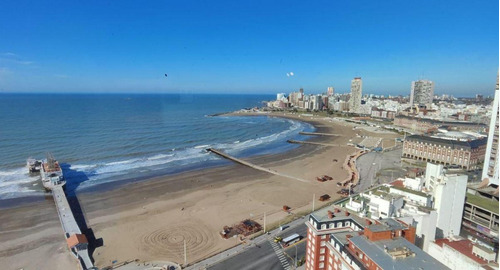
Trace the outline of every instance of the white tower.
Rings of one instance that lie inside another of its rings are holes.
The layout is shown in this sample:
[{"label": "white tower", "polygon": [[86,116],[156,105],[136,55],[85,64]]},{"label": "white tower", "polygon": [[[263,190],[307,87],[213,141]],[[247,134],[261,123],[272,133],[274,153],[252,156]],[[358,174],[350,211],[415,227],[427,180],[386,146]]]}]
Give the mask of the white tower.
[{"label": "white tower", "polygon": [[434,82],[427,80],[419,80],[417,81],[413,81],[411,86],[410,105],[412,108],[415,103],[415,105],[424,104],[429,107],[430,107],[433,101],[434,93]]},{"label": "white tower", "polygon": [[494,100],[492,106],[492,112],[489,130],[487,146],[482,175],[483,182],[487,178],[489,185],[493,184],[498,186],[499,182],[499,166],[498,168],[499,152],[498,146],[499,138],[499,79],[497,73],[497,79],[495,92],[494,96]]},{"label": "white tower", "polygon": [[362,81],[361,77],[355,77],[351,82],[351,94],[349,102],[350,110],[352,112],[357,113],[360,111],[362,94]]}]

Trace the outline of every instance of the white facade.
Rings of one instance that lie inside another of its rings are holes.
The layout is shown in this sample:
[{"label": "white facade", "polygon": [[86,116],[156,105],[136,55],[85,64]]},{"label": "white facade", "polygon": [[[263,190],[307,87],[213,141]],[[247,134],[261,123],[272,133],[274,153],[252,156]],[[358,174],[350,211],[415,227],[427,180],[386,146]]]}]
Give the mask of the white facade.
[{"label": "white facade", "polygon": [[425,177],[425,184],[426,188],[428,191],[432,191],[438,176],[440,176],[444,174],[444,169],[443,165],[439,164],[427,163]]},{"label": "white facade", "polygon": [[410,104],[411,108],[414,105],[424,104],[430,107],[433,101],[434,95],[434,82],[427,80],[420,80],[416,81],[413,81],[411,85]]},{"label": "white facade", "polygon": [[388,194],[385,196],[381,196],[374,194],[369,194],[364,196],[370,199],[368,206],[368,210],[371,214],[371,218],[375,219],[382,218],[387,218],[396,216],[397,211],[403,207],[404,202],[403,197],[399,196],[392,196]]},{"label": "white facade", "polygon": [[406,204],[399,212],[400,217],[406,217],[412,219],[412,221],[406,224],[410,224],[416,228],[416,245],[422,248],[426,253],[428,250],[429,244],[435,240],[437,220],[437,211],[433,210],[427,210],[411,204]]},{"label": "white facade", "polygon": [[468,178],[467,175],[442,174],[440,175],[426,175],[430,180],[430,186],[425,186],[430,189],[434,199],[434,207],[438,213],[438,219],[437,226],[438,230],[437,235],[438,238],[446,237],[450,235],[458,235],[460,232],[463,211]]},{"label": "white facade", "polygon": [[312,110],[321,110],[323,106],[322,101],[322,97],[319,95],[314,95],[316,96],[312,96],[311,100],[313,105],[312,106]]},{"label": "white facade", "polygon": [[390,187],[390,193],[393,194],[397,194],[403,196],[409,201],[418,205],[426,207],[431,207],[432,205],[431,196],[428,195],[422,192],[415,192],[411,190],[406,190],[399,189],[395,187]]},{"label": "white facade", "polygon": [[489,130],[487,147],[484,164],[483,168],[482,179],[488,179],[489,184],[499,185],[499,168],[498,164],[499,156],[498,142],[499,138],[499,87],[498,74],[492,109]]},{"label": "white facade", "polygon": [[355,211],[353,212],[360,213],[363,209],[364,205],[362,201],[359,201],[359,202],[352,199],[352,197],[351,197],[348,203],[346,203],[345,207],[350,210]]},{"label": "white facade", "polygon": [[283,93],[278,93],[277,96],[276,100],[283,101],[284,98],[285,100],[285,94]]},{"label": "white facade", "polygon": [[414,178],[410,178],[406,177],[403,181],[405,187],[416,191],[421,191],[425,182],[425,179],[420,177]]},{"label": "white facade", "polygon": [[362,91],[362,82],[361,77],[355,77],[351,82],[351,93],[349,103],[349,107],[351,112],[358,113],[360,109],[361,105]]}]

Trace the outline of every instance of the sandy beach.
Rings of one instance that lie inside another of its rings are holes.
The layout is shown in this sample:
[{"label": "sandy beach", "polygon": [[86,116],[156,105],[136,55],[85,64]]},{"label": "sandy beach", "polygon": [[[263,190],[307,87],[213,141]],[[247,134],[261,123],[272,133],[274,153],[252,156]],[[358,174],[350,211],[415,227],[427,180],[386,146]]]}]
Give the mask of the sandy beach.
[{"label": "sandy beach", "polygon": [[[113,261],[142,260],[168,260],[183,264],[183,243],[187,243],[188,263],[196,262],[240,243],[238,239],[223,240],[219,234],[223,227],[250,218],[262,223],[265,212],[268,225],[288,217],[282,209],[283,205],[291,206],[293,214],[312,210],[312,199],[316,196],[316,207],[321,205],[317,198],[328,193],[333,199],[338,198],[336,180],[346,178],[349,174],[342,165],[346,157],[356,152],[355,148],[346,144],[358,135],[380,137],[387,146],[394,140],[395,134],[373,132],[362,129],[353,130],[352,124],[328,120],[321,117],[301,117],[274,113],[268,115],[293,118],[313,124],[319,132],[339,134],[335,136],[311,137],[311,141],[334,144],[340,146],[303,145],[286,153],[254,157],[245,160],[280,173],[307,180],[305,182],[260,171],[238,164],[187,172],[124,185],[117,189],[101,192],[83,192],[78,194],[78,199],[89,227],[93,230],[95,237],[102,240],[102,246],[96,248],[93,254],[96,264],[99,268],[111,265]],[[75,269],[76,264],[67,249],[52,198],[48,196],[46,201],[26,204],[17,207],[0,210],[0,264],[3,269]],[[315,177],[326,174],[334,177],[335,181],[317,182]]]}]

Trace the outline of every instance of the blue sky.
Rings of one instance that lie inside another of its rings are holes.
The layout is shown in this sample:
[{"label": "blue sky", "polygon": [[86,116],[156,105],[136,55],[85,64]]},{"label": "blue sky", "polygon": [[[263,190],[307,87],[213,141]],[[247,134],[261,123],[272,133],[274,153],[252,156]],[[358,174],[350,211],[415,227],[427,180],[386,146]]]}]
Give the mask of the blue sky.
[{"label": "blue sky", "polygon": [[[264,93],[287,92],[303,87],[307,92],[322,92],[332,85],[340,92],[348,92],[351,78],[362,76],[364,93],[409,94],[411,80],[426,78],[435,81],[436,92],[457,95],[492,94],[499,65],[499,34],[498,1],[243,1],[36,1],[38,2],[5,0],[0,2],[0,92],[122,92],[153,93]],[[287,77],[286,72],[294,72],[294,76]]]}]

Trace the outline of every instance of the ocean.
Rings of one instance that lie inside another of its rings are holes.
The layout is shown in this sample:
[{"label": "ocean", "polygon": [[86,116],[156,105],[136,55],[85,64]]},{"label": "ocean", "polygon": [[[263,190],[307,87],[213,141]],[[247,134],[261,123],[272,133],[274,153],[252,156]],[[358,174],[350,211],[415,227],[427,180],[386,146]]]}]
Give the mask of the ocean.
[{"label": "ocean", "polygon": [[25,165],[27,157],[45,158],[47,152],[51,152],[61,164],[67,183],[67,191],[76,192],[91,188],[98,188],[100,184],[121,183],[118,181],[133,181],[190,170],[224,165],[230,162],[203,151],[210,146],[238,157],[244,157],[285,152],[298,146],[285,142],[289,139],[304,139],[298,132],[314,130],[310,124],[286,119],[263,116],[250,117],[240,116],[209,116],[214,114],[261,106],[261,101],[275,99],[270,95],[144,94],[0,94],[0,200],[23,197],[44,195],[38,176],[29,176]]}]

